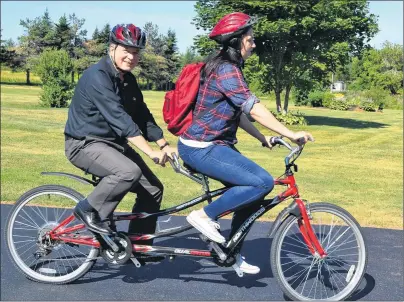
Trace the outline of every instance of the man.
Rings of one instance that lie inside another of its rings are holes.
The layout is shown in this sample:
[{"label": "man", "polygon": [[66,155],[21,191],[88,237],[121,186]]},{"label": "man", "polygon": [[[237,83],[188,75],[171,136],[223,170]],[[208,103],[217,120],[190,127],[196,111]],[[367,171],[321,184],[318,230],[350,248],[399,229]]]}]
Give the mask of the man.
[{"label": "man", "polygon": [[[163,186],[137,152],[128,145],[128,141],[164,168],[168,155],[179,152],[170,146],[143,100],[143,96],[131,71],[138,63],[140,50],[145,47],[146,39],[144,32],[133,24],[115,25],[110,34],[108,55],[86,70],[78,82],[69,110],[65,131],[65,154],[71,163],[86,172],[103,178],[87,197],[78,203],[73,214],[83,221],[91,231],[103,234],[111,234],[111,228],[101,221],[110,216],[123,198],[129,191],[138,194],[132,212],[154,212],[159,210],[163,194]],[[144,219],[132,220],[129,226],[128,233],[154,233],[157,217]],[[147,141],[156,143],[159,149],[154,151]],[[151,240],[138,243],[140,244],[153,244]]]}]

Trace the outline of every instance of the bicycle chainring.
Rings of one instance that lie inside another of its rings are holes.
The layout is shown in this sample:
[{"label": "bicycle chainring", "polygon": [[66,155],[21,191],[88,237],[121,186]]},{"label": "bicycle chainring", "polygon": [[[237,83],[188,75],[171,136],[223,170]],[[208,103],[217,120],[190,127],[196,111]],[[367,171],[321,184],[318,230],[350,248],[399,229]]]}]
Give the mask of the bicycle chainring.
[{"label": "bicycle chainring", "polygon": [[124,264],[131,258],[132,254],[132,245],[131,241],[127,235],[123,232],[118,232],[115,236],[111,238],[118,246],[120,251],[114,252],[111,248],[101,244],[100,249],[100,254],[104,260],[108,263],[116,265]]},{"label": "bicycle chainring", "polygon": [[233,256],[228,256],[226,260],[222,260],[218,257],[214,257],[213,260],[215,264],[221,267],[231,267],[236,261],[235,257],[232,255]]}]

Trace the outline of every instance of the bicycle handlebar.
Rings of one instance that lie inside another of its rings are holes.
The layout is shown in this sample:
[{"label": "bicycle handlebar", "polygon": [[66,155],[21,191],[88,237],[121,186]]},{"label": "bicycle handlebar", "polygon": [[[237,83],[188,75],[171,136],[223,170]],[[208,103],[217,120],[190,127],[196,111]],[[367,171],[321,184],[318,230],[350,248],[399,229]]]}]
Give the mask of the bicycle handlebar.
[{"label": "bicycle handlebar", "polygon": [[[280,137],[271,137],[270,139],[270,143],[272,146],[281,145],[285,146],[285,147],[291,151],[289,155],[285,157],[285,164],[288,165],[290,164],[290,160],[297,154],[299,155],[294,159],[295,161],[300,154],[303,149],[304,145],[299,145],[294,148],[287,142]],[[266,145],[262,144],[263,147],[266,147],[264,146]]]}]

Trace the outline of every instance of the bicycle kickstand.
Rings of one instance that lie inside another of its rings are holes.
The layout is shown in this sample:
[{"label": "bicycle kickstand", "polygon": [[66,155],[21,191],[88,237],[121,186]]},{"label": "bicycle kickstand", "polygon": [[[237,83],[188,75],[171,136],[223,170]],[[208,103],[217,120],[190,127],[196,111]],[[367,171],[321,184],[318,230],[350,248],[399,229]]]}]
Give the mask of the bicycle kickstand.
[{"label": "bicycle kickstand", "polygon": [[140,268],[141,267],[141,263],[139,262],[137,258],[133,257],[130,258],[130,259],[137,268]]},{"label": "bicycle kickstand", "polygon": [[240,278],[244,276],[244,273],[241,271],[239,266],[235,263],[232,265],[232,267]]}]

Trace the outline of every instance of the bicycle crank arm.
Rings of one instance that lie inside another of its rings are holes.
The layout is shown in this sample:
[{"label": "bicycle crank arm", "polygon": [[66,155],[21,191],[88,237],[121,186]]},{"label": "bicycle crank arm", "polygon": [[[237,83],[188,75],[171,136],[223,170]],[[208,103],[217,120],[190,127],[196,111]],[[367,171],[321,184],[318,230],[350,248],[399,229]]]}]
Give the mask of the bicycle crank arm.
[{"label": "bicycle crank arm", "polygon": [[109,245],[114,252],[118,252],[119,250],[119,248],[115,243],[109,236],[104,234],[100,234],[100,235],[105,242]]}]

